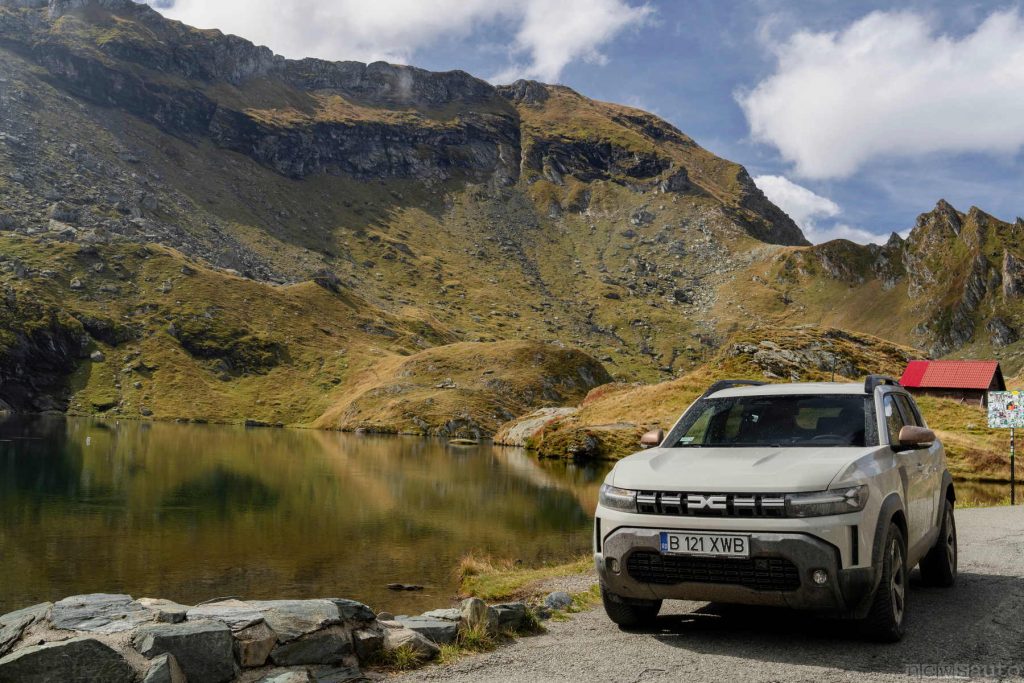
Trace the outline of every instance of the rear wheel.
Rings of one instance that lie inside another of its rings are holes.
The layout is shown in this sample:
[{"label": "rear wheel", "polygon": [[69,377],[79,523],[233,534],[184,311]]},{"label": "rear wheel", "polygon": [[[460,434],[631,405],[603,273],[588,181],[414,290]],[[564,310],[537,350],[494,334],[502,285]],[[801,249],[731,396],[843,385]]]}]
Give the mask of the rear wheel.
[{"label": "rear wheel", "polygon": [[922,582],[929,586],[942,587],[949,587],[954,585],[957,575],[958,555],[957,536],[953,504],[945,499],[942,526],[936,543],[920,563]]},{"label": "rear wheel", "polygon": [[624,598],[611,593],[602,584],[601,593],[604,608],[611,621],[623,628],[637,628],[651,624],[656,618],[662,606],[662,600],[641,600]]},{"label": "rear wheel", "polygon": [[890,523],[883,546],[883,559],[881,569],[881,577],[868,615],[861,624],[862,631],[866,637],[881,642],[895,642],[900,640],[905,633],[904,620],[905,622],[908,571],[906,560],[906,543],[902,533],[896,524]]}]

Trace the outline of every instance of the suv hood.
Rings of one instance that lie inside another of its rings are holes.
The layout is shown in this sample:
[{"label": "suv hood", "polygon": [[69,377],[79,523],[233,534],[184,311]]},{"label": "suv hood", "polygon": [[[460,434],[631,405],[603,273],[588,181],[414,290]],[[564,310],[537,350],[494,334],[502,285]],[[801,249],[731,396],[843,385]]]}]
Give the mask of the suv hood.
[{"label": "suv hood", "polygon": [[754,448],[655,448],[632,455],[618,462],[611,473],[608,482],[623,489],[713,493],[787,493],[827,489],[831,481],[851,462],[874,451],[878,447],[829,447]]}]

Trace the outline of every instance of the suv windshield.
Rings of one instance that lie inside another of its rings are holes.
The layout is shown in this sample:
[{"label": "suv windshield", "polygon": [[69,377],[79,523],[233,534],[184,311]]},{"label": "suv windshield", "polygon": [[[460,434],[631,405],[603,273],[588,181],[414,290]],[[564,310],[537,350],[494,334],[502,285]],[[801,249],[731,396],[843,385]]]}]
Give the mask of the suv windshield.
[{"label": "suv windshield", "polygon": [[861,446],[878,444],[872,400],[866,395],[768,395],[728,398],[703,399],[693,406],[673,430],[666,441],[671,447],[764,447]]}]

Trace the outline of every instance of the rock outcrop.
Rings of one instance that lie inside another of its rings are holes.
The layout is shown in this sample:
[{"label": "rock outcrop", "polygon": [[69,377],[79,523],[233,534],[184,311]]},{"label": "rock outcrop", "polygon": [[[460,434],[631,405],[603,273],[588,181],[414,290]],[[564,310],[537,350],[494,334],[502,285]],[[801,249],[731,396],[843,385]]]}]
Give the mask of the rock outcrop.
[{"label": "rock outcrop", "polygon": [[1024,261],[1018,249],[1017,225],[1001,221],[974,207],[963,214],[941,199],[932,211],[920,215],[906,240],[895,234],[883,245],[858,245],[841,239],[783,256],[777,279],[793,286],[787,305],[793,310],[802,303],[800,291],[813,282],[840,281],[853,289],[832,303],[831,312],[858,316],[856,309],[870,310],[879,293],[891,292],[900,296],[888,298],[888,306],[862,321],[863,331],[921,346],[934,356],[941,356],[987,341],[1000,348],[1017,342],[1014,330],[1023,322],[1015,301],[1024,293]]},{"label": "rock outcrop", "polygon": [[[529,632],[534,621],[530,609],[522,602],[489,607],[477,598],[464,601],[460,607],[392,621],[379,620],[364,604],[345,599],[246,601],[227,599],[190,607],[159,599],[133,599],[126,595],[95,594],[68,597],[54,604],[46,603],[0,616],[0,682],[49,683],[53,681],[96,681],[100,683],[183,683],[187,681],[222,683],[238,680],[332,682],[366,680],[360,667],[387,663],[388,653],[401,649],[425,661],[438,656],[439,644],[454,642],[463,629],[481,627],[495,635]],[[182,620],[168,623],[167,614],[180,615]],[[437,618],[436,612],[452,613],[451,619]]]}]

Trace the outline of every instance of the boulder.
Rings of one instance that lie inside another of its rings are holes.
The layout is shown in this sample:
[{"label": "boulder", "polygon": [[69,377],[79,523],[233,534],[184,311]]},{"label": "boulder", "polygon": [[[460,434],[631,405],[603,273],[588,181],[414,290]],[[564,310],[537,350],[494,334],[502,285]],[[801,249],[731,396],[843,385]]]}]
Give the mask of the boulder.
[{"label": "boulder", "polygon": [[461,611],[457,608],[446,608],[444,609],[437,609],[426,612],[421,617],[457,622],[461,621]]},{"label": "boulder", "polygon": [[90,354],[90,359],[94,362],[100,363],[105,361],[105,355],[102,351],[96,350]]},{"label": "boulder", "polygon": [[263,612],[250,603],[234,599],[229,599],[195,606],[189,609],[187,613],[188,619],[193,621],[202,620],[213,620],[223,622],[231,629],[235,631],[247,628],[264,620]]},{"label": "boulder", "polygon": [[76,223],[79,219],[79,212],[77,208],[62,201],[58,201],[51,205],[46,216],[50,219],[61,223]]},{"label": "boulder", "polygon": [[353,646],[348,632],[339,627],[331,627],[276,646],[270,653],[271,662],[279,666],[291,666],[321,664],[334,665],[343,663],[346,656],[353,653]]},{"label": "boulder", "polygon": [[237,659],[242,667],[259,667],[265,664],[278,639],[277,635],[262,619],[257,623],[233,632],[235,643],[235,651]]},{"label": "boulder", "polygon": [[278,634],[279,642],[286,642],[333,624],[341,623],[339,608],[332,600],[315,599],[308,600],[250,601],[251,605],[261,612],[268,625]]},{"label": "boulder", "polygon": [[141,598],[135,601],[140,606],[153,612],[155,621],[165,623],[179,623],[185,620],[189,607],[169,600],[153,598]]},{"label": "boulder", "polygon": [[573,602],[572,598],[567,592],[561,591],[556,591],[547,595],[544,600],[544,605],[550,609],[563,610],[569,607]]},{"label": "boulder", "polygon": [[213,621],[191,621],[178,624],[155,624],[140,627],[132,638],[132,644],[141,654],[151,659],[163,654],[173,654],[189,681],[216,683],[231,681],[238,673],[233,650],[233,640],[230,629],[224,623]]},{"label": "boulder", "polygon": [[474,628],[488,623],[488,608],[485,602],[478,598],[473,597],[463,600],[460,606],[460,613],[462,622],[469,628]]},{"label": "boulder", "polygon": [[12,649],[27,628],[34,623],[45,619],[53,604],[48,602],[39,604],[0,616],[0,658]]},{"label": "boulder", "polygon": [[338,608],[339,616],[342,621],[361,621],[370,622],[374,620],[375,616],[373,612],[367,605],[353,600],[338,598],[331,598],[330,600]]},{"label": "boulder", "polygon": [[154,659],[150,667],[143,680],[143,683],[187,683],[187,680],[176,660],[171,654],[164,654]]},{"label": "boulder", "polygon": [[458,635],[458,621],[454,621],[426,616],[397,617],[396,622],[406,628],[416,632],[439,644],[445,644],[454,642]]},{"label": "boulder", "polygon": [[512,631],[517,632],[525,629],[529,622],[528,609],[526,605],[522,603],[507,603],[493,606],[494,614],[496,621],[495,626],[497,631]]},{"label": "boulder", "polygon": [[79,637],[67,640],[24,648],[0,659],[0,681],[26,683],[84,682],[95,683],[130,683],[136,679],[134,671],[121,655],[108,646],[91,637]]},{"label": "boulder", "polygon": [[54,628],[104,634],[118,633],[130,630],[143,623],[155,620],[155,613],[134,601],[131,596],[120,594],[89,594],[68,597],[55,603],[52,608],[50,620]]},{"label": "boulder", "polygon": [[407,647],[428,659],[436,657],[440,651],[438,645],[423,635],[410,629],[406,628],[397,622],[382,622],[385,627],[383,648],[387,653],[403,647]]},{"label": "boulder", "polygon": [[364,663],[374,661],[383,648],[384,642],[384,635],[382,631],[375,629],[366,628],[364,629],[357,629],[352,632],[352,641],[355,653],[360,662]]}]

